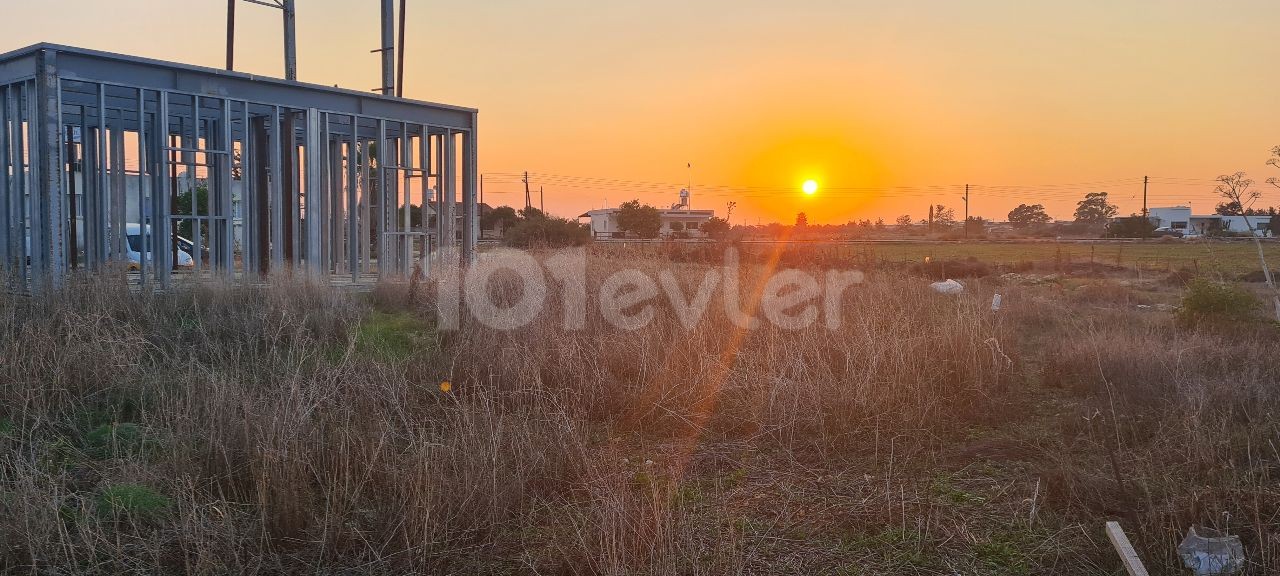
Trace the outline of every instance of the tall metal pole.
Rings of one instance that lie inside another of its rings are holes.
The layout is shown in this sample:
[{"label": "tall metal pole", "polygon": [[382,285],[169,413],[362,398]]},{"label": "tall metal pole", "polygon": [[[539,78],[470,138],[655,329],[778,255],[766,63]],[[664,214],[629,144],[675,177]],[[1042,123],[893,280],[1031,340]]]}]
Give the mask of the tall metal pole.
[{"label": "tall metal pole", "polygon": [[226,50],[226,70],[234,70],[234,64],[235,10],[236,5],[239,0],[228,0],[227,5],[227,27]]},{"label": "tall metal pole", "polygon": [[381,94],[386,95],[393,95],[395,90],[394,65],[395,61],[394,28],[394,9],[393,0],[382,0],[381,4],[382,42],[381,50],[382,54],[382,79]]},{"label": "tall metal pole", "polygon": [[396,55],[397,59],[397,71],[395,85],[395,93],[398,98],[403,96],[405,50],[406,24],[406,9],[407,0],[400,0],[399,9],[399,22],[398,39]]},{"label": "tall metal pole", "polygon": [[296,46],[295,23],[295,15],[294,0],[283,0],[284,53],[285,63],[285,76],[287,80],[297,80],[296,65]]}]

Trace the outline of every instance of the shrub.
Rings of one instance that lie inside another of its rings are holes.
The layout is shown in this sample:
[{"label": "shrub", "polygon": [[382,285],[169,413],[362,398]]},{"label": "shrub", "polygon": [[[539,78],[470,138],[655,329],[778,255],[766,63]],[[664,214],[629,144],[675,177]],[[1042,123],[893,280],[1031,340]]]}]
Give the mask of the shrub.
[{"label": "shrub", "polygon": [[1209,324],[1222,324],[1247,321],[1252,318],[1259,305],[1259,301],[1252,293],[1235,285],[1198,278],[1189,283],[1177,313],[1178,319],[1186,325]]},{"label": "shrub", "polygon": [[160,518],[167,512],[171,504],[169,499],[152,488],[138,484],[122,483],[108,486],[99,493],[96,500],[97,508],[100,513],[109,517],[128,517],[138,521],[148,521]]},{"label": "shrub", "polygon": [[1117,218],[1106,225],[1106,231],[1105,236],[1111,238],[1149,238],[1153,236],[1156,228],[1155,224],[1149,219],[1143,216],[1128,216],[1130,217]]},{"label": "shrub", "polygon": [[534,216],[521,221],[504,233],[504,243],[510,246],[520,248],[581,246],[590,239],[590,228],[586,225],[562,218]]},{"label": "shrub", "polygon": [[154,448],[154,440],[148,438],[144,429],[135,423],[111,423],[99,426],[90,431],[85,438],[86,452],[91,456],[98,459],[102,459],[139,454]]}]

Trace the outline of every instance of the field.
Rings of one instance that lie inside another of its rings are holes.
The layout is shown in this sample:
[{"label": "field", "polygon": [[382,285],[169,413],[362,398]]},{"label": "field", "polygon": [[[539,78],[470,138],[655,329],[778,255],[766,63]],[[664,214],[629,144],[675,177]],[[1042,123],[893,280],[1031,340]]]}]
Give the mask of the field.
[{"label": "field", "polygon": [[[1032,263],[1055,263],[1063,265],[1094,263],[1127,271],[1136,276],[1144,272],[1169,272],[1184,269],[1233,278],[1260,269],[1255,243],[1246,239],[1220,240],[1184,240],[1171,239],[1138,241],[1040,240],[976,241],[904,241],[882,240],[839,243],[803,242],[794,244],[804,250],[835,260],[864,263],[907,264],[926,260],[962,260],[975,259],[994,266],[1014,267]],[[1280,267],[1280,242],[1269,239],[1264,241],[1269,265],[1274,270]],[[744,250],[766,252],[772,249],[773,243],[742,244]]]},{"label": "field", "polygon": [[[1181,573],[1175,547],[1191,524],[1211,525],[1242,537],[1251,576],[1280,572],[1280,328],[1250,303],[1197,319],[1179,311],[1192,273],[1063,268],[1054,246],[983,246],[875,247],[906,260],[988,258],[993,267],[1030,261],[1020,272],[969,279],[963,295],[941,296],[909,266],[869,266],[866,280],[837,299],[838,326],[740,328],[714,296],[707,315],[689,326],[664,298],[653,299],[653,321],[636,329],[621,328],[590,305],[580,326],[565,326],[578,301],[554,296],[530,323],[507,331],[466,317],[457,331],[436,324],[445,291],[436,283],[381,285],[371,295],[342,292],[294,281],[254,287],[202,285],[162,294],[136,293],[108,280],[77,279],[65,292],[43,299],[0,297],[0,571],[70,574],[131,573],[734,574],[1123,574],[1102,523],[1120,520],[1153,573]],[[586,294],[596,294],[616,270],[673,278],[688,295],[714,267],[695,257],[611,246],[591,251],[585,270]],[[746,310],[758,309],[763,279],[782,265],[822,274],[834,258],[818,248],[752,256],[745,246],[741,282]],[[1208,254],[1199,273],[1217,279],[1209,263],[1246,273],[1251,245],[1126,245],[1124,257]],[[495,300],[512,303],[523,293],[507,275],[484,285]]]}]

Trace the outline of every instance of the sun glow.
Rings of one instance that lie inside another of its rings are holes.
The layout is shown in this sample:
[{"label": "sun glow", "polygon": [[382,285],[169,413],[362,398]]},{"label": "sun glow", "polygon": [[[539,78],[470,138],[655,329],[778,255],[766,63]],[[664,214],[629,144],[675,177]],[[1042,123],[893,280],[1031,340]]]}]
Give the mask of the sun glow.
[{"label": "sun glow", "polygon": [[802,188],[803,192],[807,195],[811,195],[815,194],[818,189],[818,183],[814,180],[808,180],[803,183]]}]

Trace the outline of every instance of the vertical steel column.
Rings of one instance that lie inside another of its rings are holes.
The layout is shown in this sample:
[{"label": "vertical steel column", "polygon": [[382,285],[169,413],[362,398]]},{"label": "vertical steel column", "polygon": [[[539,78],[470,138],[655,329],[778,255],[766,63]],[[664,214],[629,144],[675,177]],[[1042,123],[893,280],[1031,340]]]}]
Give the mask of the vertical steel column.
[{"label": "vertical steel column", "polygon": [[[254,230],[250,225],[248,215],[252,207],[256,205],[256,180],[251,165],[251,132],[249,116],[249,101],[243,101],[241,108],[240,170],[241,196],[239,206],[240,229],[239,244],[242,257],[242,271],[244,275],[244,280],[248,281],[250,272],[257,267],[254,234]],[[232,214],[233,224],[236,214]]]},{"label": "vertical steel column", "polygon": [[469,264],[474,261],[478,235],[477,177],[478,171],[478,149],[477,145],[478,121],[478,113],[472,113],[471,129],[464,134],[463,191],[463,209],[464,213],[462,258],[464,262]]},{"label": "vertical steel column", "polygon": [[9,177],[9,86],[0,86],[0,275],[8,276],[13,273],[12,249],[13,243],[9,232],[10,228],[10,221],[9,200],[10,196]]},{"label": "vertical steel column", "polygon": [[423,267],[423,273],[429,275],[432,246],[429,241],[431,228],[429,216],[432,210],[431,206],[435,199],[430,185],[432,173],[431,168],[431,145],[430,126],[423,125],[419,142],[419,165],[421,169],[421,197],[420,216],[423,244],[420,262]]},{"label": "vertical steel column", "polygon": [[358,281],[361,270],[360,253],[360,226],[358,200],[359,186],[358,118],[354,113],[351,117],[351,134],[348,143],[347,160],[347,232],[348,266],[353,283]]},{"label": "vertical steel column", "polygon": [[305,175],[301,166],[301,160],[296,125],[297,113],[291,109],[285,114],[288,120],[286,128],[283,132],[288,160],[286,169],[289,186],[286,191],[289,210],[289,233],[288,256],[293,267],[301,267],[303,255],[302,246],[302,190],[302,182]]},{"label": "vertical steel column", "polygon": [[375,224],[372,214],[372,193],[376,185],[372,179],[371,169],[374,165],[369,140],[359,139],[360,145],[357,179],[361,194],[360,199],[361,204],[360,211],[359,229],[360,269],[361,274],[371,271],[372,251],[370,244],[375,228]]},{"label": "vertical steel column", "polygon": [[127,182],[125,174],[123,119],[123,110],[120,110],[120,119],[110,130],[111,187],[110,192],[110,240],[109,244],[112,260],[122,263],[126,263],[128,259],[125,251]]},{"label": "vertical steel column", "polygon": [[271,220],[270,239],[271,270],[278,272],[284,261],[284,225],[283,200],[285,192],[283,188],[282,171],[282,137],[281,133],[283,126],[280,106],[274,106],[270,122],[268,124],[270,135],[269,165],[268,167],[270,194],[270,216]]},{"label": "vertical steel column", "polygon": [[97,101],[97,124],[95,142],[95,211],[94,231],[92,235],[86,234],[86,251],[89,244],[88,240],[92,238],[95,249],[97,266],[103,266],[115,257],[112,252],[111,231],[112,201],[110,173],[112,169],[110,162],[110,145],[108,141],[105,96],[105,84],[98,84]]},{"label": "vertical steel column", "polygon": [[25,103],[31,96],[28,82],[12,85],[7,115],[10,119],[9,138],[13,179],[10,184],[11,193],[8,198],[13,222],[10,232],[10,240],[14,250],[16,282],[24,286],[29,272],[28,258],[32,253],[27,226],[28,173],[24,162],[26,146],[23,129],[23,119],[26,112]]},{"label": "vertical steel column", "polygon": [[147,193],[149,186],[147,179],[148,155],[146,149],[147,137],[148,133],[145,128],[146,114],[144,89],[138,88],[137,95],[138,197],[139,250],[140,254],[139,260],[140,284],[145,287],[149,284],[148,277],[149,259],[154,257],[156,250],[150,245],[150,238],[149,221],[147,207]]},{"label": "vertical steel column", "polygon": [[434,139],[435,143],[434,155],[435,167],[435,189],[434,194],[435,198],[436,234],[437,244],[435,249],[437,258],[443,257],[443,251],[446,245],[445,238],[445,204],[444,200],[445,192],[444,186],[445,158],[445,140],[448,129],[444,129],[442,134],[437,135]]},{"label": "vertical steel column", "polygon": [[272,122],[269,114],[251,117],[252,138],[248,150],[248,157],[252,168],[253,192],[254,201],[249,210],[252,215],[252,225],[251,230],[253,271],[260,277],[265,277],[271,271],[272,207],[271,181],[274,177],[270,172],[272,152]]},{"label": "vertical steel column", "polygon": [[220,122],[221,126],[219,149],[223,151],[220,155],[218,180],[220,221],[218,238],[219,242],[219,263],[225,276],[232,277],[234,270],[234,220],[232,196],[233,192],[232,181],[233,176],[234,150],[230,100],[223,97]]},{"label": "vertical steel column", "polygon": [[[54,286],[61,286],[65,273],[65,231],[63,186],[61,180],[62,170],[60,84],[56,62],[56,52],[52,50],[41,50],[37,55],[36,100],[36,112],[31,130],[38,144],[34,149],[37,153],[31,164],[38,165],[38,191],[41,214],[33,216],[32,221],[41,221],[40,250],[43,254],[41,272],[48,275],[47,279]],[[42,277],[37,283],[46,279]]]},{"label": "vertical steel column", "polygon": [[8,103],[11,91],[9,86],[0,85],[0,272],[1,280],[8,281],[15,268],[12,261],[13,245],[11,232],[12,228],[11,221],[12,216],[10,200],[14,193],[11,186],[9,146],[9,126]]},{"label": "vertical steel column", "polygon": [[[329,258],[334,274],[345,273],[345,259],[347,252],[345,248],[345,211],[346,186],[344,186],[343,141],[340,130],[336,133],[327,128],[326,143],[328,158],[327,168],[328,172],[328,204],[330,209],[329,228]],[[326,126],[335,121],[334,117],[327,114]]]},{"label": "vertical steel column", "polygon": [[185,129],[182,132],[180,147],[184,150],[181,151],[182,163],[185,168],[189,182],[187,191],[189,195],[191,231],[192,235],[190,239],[192,243],[193,275],[199,278],[203,267],[203,238],[201,222],[198,218],[200,210],[200,204],[196,190],[196,173],[195,154],[193,150],[199,148],[201,120],[199,95],[192,95],[192,134],[188,140]]},{"label": "vertical steel column", "polygon": [[324,266],[319,270],[328,275],[332,261],[329,254],[332,247],[333,231],[332,207],[329,199],[333,197],[333,169],[329,167],[333,160],[333,156],[329,154],[330,149],[329,134],[329,113],[316,113],[320,115],[319,124],[319,132],[315,138],[317,144],[316,155],[320,160],[320,164],[316,166],[316,173],[319,177],[320,186],[316,188],[316,199],[319,205],[321,218],[315,225],[320,238],[320,266]]},{"label": "vertical steel column", "polygon": [[376,180],[378,207],[378,224],[375,239],[377,243],[378,265],[378,275],[379,279],[386,278],[388,270],[387,229],[388,220],[386,174],[385,176],[388,155],[387,148],[386,121],[380,118],[377,122],[377,163]]},{"label": "vertical steel column", "polygon": [[326,194],[323,190],[323,148],[321,140],[320,112],[314,108],[306,110],[305,159],[305,182],[306,202],[305,209],[306,243],[306,267],[309,274],[318,276],[323,272],[322,245],[322,224],[324,220],[323,200]]},{"label": "vertical steel column", "polygon": [[[410,232],[412,228],[411,221],[411,206],[412,188],[411,184],[412,170],[411,140],[408,122],[401,122],[400,155],[399,163],[401,167],[399,180],[400,186],[403,190],[403,207],[396,206],[401,209],[403,225],[402,232]],[[400,246],[401,272],[407,278],[411,272],[412,246],[411,236],[403,235],[397,238]]]},{"label": "vertical steel column", "polygon": [[87,269],[97,265],[94,258],[95,242],[88,241],[95,228],[94,214],[96,193],[96,175],[94,164],[96,160],[96,140],[90,138],[89,119],[89,106],[81,105],[78,125],[80,142],[79,186],[80,200],[77,204],[78,229],[77,233],[78,241],[73,249],[78,250],[83,249],[83,261],[79,264]]},{"label": "vertical steel column", "polygon": [[161,184],[153,199],[157,210],[153,215],[156,226],[154,245],[156,249],[156,271],[158,284],[163,288],[167,288],[171,285],[173,264],[171,205],[171,199],[174,192],[170,175],[172,169],[171,162],[173,158],[169,120],[169,93],[165,91],[157,91],[158,102],[156,140],[157,144],[157,181]]},{"label": "vertical steel column", "polygon": [[456,248],[457,237],[455,208],[457,201],[457,163],[456,136],[452,129],[446,129],[446,133],[444,149],[444,162],[441,173],[445,176],[443,186],[443,210],[440,216],[444,220],[445,231],[442,241],[442,253],[453,263],[457,257]]}]

